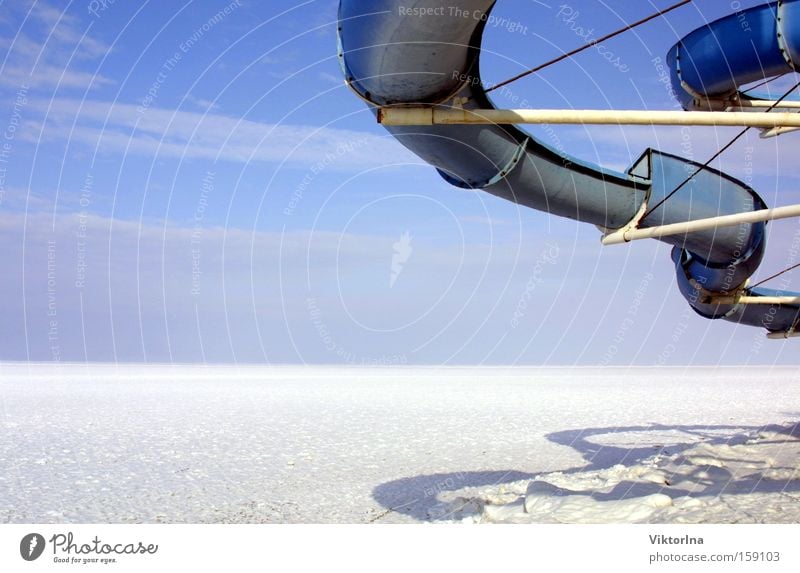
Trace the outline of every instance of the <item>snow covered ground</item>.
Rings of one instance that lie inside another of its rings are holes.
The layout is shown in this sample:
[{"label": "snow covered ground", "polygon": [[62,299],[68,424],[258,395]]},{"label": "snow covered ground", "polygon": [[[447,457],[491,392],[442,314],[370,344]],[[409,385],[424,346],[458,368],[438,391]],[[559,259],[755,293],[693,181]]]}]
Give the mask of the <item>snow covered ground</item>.
[{"label": "snow covered ground", "polygon": [[229,523],[307,522],[382,523],[437,521],[494,522],[800,522],[800,371],[796,369],[697,368],[683,369],[427,368],[376,369],[307,367],[72,365],[0,364],[0,523],[112,522]]}]

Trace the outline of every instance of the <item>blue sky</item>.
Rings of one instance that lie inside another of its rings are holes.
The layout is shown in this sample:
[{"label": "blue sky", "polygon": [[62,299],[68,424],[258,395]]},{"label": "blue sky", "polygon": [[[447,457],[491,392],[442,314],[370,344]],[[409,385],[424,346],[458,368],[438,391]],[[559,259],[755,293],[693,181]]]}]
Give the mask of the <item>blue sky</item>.
[{"label": "blue sky", "polygon": [[[373,116],[342,83],[335,52],[335,1],[216,1],[127,3],[6,1],[0,5],[1,128],[5,152],[0,182],[0,263],[0,360],[81,361],[605,365],[796,364],[795,342],[765,341],[761,331],[696,317],[676,290],[668,248],[653,241],[602,249],[596,228],[521,208],[483,193],[453,189],[376,125]],[[656,62],[676,40],[706,21],[759,2],[698,2],[494,94],[497,106],[672,109],[676,106],[658,77]],[[668,5],[654,2],[580,2],[556,4],[522,0],[499,0],[494,15],[519,24],[487,27],[482,65],[485,81],[496,82]],[[627,128],[531,127],[532,134],[583,159],[622,171],[649,146],[705,160],[736,130]],[[762,141],[754,134],[727,152],[718,166],[752,184],[772,206],[799,202],[798,173],[789,154],[794,134]],[[769,254],[760,275],[785,268],[800,227],[793,221],[772,224]]]}]

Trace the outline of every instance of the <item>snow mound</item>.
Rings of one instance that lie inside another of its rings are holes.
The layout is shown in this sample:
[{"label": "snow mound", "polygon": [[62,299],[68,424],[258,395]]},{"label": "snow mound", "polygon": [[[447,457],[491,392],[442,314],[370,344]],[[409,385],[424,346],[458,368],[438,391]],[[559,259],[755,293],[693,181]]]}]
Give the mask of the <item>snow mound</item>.
[{"label": "snow mound", "polygon": [[725,443],[703,443],[692,445],[681,453],[652,455],[629,465],[618,464],[606,469],[541,474],[531,480],[471,491],[433,508],[429,517],[440,520],[487,523],[797,523],[800,519],[800,438],[788,426],[784,431],[760,431],[733,437]]},{"label": "snow mound", "polygon": [[630,523],[645,521],[657,510],[672,505],[672,499],[664,494],[651,494],[639,498],[604,501],[594,499],[590,493],[576,492],[558,487],[544,481],[534,481],[528,488],[523,507],[528,516],[541,516],[537,521],[570,522],[581,523],[616,522],[624,521]]}]

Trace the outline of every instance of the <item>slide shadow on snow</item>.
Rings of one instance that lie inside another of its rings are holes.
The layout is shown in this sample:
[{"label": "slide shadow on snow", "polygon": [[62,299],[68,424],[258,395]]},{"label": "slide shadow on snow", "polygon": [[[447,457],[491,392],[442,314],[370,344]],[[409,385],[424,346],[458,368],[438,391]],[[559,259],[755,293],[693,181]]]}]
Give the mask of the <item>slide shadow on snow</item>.
[{"label": "slide shadow on snow", "polygon": [[470,487],[487,487],[534,478],[535,474],[511,470],[499,470],[480,472],[473,471],[422,475],[394,480],[377,486],[373,491],[373,498],[388,510],[405,515],[421,521],[431,521],[431,509],[439,504],[438,495],[446,491],[455,491]]},{"label": "slide shadow on snow", "polygon": [[[630,465],[658,454],[667,456],[681,453],[700,444],[733,446],[746,443],[753,432],[772,433],[786,436],[786,439],[800,439],[800,421],[792,424],[759,426],[727,425],[683,425],[673,426],[654,424],[643,426],[631,426],[596,428],[588,428],[555,432],[544,436],[551,442],[574,449],[586,460],[587,465],[563,471],[569,473],[607,469],[619,464]],[[634,436],[635,446],[627,447],[619,445],[620,437],[627,434]],[[603,444],[601,440],[597,440],[597,436],[611,436],[616,443]]]},{"label": "slide shadow on snow", "polygon": [[[629,465],[658,454],[667,456],[680,453],[701,443],[713,445],[745,443],[745,433],[764,429],[759,427],[750,427],[739,425],[687,425],[673,426],[657,424],[650,425],[589,428],[566,430],[552,433],[545,436],[550,442],[575,449],[588,464],[583,466],[561,471],[571,473],[606,469],[618,465]],[[626,441],[626,435],[635,445],[628,447],[619,444]],[[607,443],[603,443],[602,436],[610,437]]]},{"label": "slide shadow on snow", "polygon": [[[551,441],[575,449],[587,461],[587,465],[562,471],[565,475],[608,469],[618,465],[631,467],[657,454],[674,459],[673,472],[667,472],[665,484],[622,481],[609,492],[574,492],[578,495],[589,495],[596,501],[626,500],[658,493],[674,498],[685,497],[714,497],[724,494],[787,493],[800,491],[800,475],[795,474],[792,479],[776,479],[764,474],[766,470],[781,469],[763,466],[758,460],[728,459],[723,456],[714,456],[713,463],[705,463],[702,457],[698,459],[685,458],[681,454],[702,444],[710,446],[733,446],[750,443],[753,433],[776,436],[759,439],[754,447],[777,444],[800,439],[800,421],[783,425],[751,426],[733,425],[704,426],[700,425],[683,425],[675,426],[657,425],[582,429],[557,432],[545,436]],[[732,464],[751,464],[753,469],[737,478],[728,468]],[[613,443],[626,434],[636,436],[636,446],[626,447]],[[610,436],[609,445],[596,438],[601,436]],[[647,445],[639,445],[643,440]]]},{"label": "slide shadow on snow", "polygon": [[[790,479],[772,479],[757,468],[738,480],[725,466],[727,461],[747,463],[747,460],[718,458],[722,466],[683,462],[682,453],[701,444],[713,446],[746,444],[754,432],[776,434],[773,438],[761,439],[758,444],[778,443],[800,439],[800,421],[792,424],[760,426],[726,425],[659,425],[595,428],[561,431],[546,435],[547,439],[557,444],[575,449],[588,463],[579,467],[554,470],[567,475],[607,469],[620,465],[631,467],[655,455],[671,457],[677,461],[677,469],[663,484],[623,481],[607,492],[576,491],[563,493],[589,496],[596,501],[628,500],[659,493],[675,498],[755,493],[787,493],[800,491],[800,476]],[[455,491],[471,487],[490,487],[522,480],[531,480],[538,475],[514,470],[460,472],[414,476],[384,483],[373,489],[373,498],[387,509],[423,521],[435,520],[430,511],[440,503],[439,496],[442,492]],[[626,437],[632,441],[631,447],[625,446]]]}]

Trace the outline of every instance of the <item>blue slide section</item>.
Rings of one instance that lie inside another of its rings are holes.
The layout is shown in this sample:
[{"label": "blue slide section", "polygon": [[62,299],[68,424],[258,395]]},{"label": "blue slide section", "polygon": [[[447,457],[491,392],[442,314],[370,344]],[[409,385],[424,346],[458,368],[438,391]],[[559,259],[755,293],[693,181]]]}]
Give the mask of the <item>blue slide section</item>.
[{"label": "blue slide section", "polygon": [[[513,125],[435,125],[386,128],[405,146],[436,168],[447,181],[462,188],[478,189],[525,206],[610,229],[622,228],[635,217],[645,203],[652,206],[679,187],[690,173],[698,173],[639,223],[640,228],[763,209],[764,201],[745,184],[722,173],[675,156],[648,149],[625,174],[593,166],[557,151]],[[442,7],[440,0],[341,0],[339,10],[339,58],[348,84],[377,113],[380,106],[401,105],[450,105],[459,97],[467,108],[493,108],[481,84],[479,66],[480,40],[495,0],[461,0],[459,14]],[[743,288],[761,261],[765,247],[765,223],[747,224],[662,238],[671,245],[680,289],[693,308],[703,316],[763,327],[776,332],[789,332],[797,326],[800,310],[797,305],[778,306],[705,304],[709,296],[739,292],[752,295],[773,294]],[[715,86],[738,86],[751,76],[731,77],[731,68],[723,61],[712,65],[714,50],[702,48],[703,40],[713,44],[730,23],[707,25],[708,34],[691,33],[693,54],[707,53],[709,68],[724,68],[728,83],[715,76]],[[700,75],[700,86],[713,78]],[[683,51],[675,61],[686,62]]]},{"label": "blue slide section", "polygon": [[714,99],[729,98],[738,94],[740,87],[748,83],[796,71],[800,65],[800,3],[796,0],[769,3],[736,13],[715,21],[692,32],[671,48],[666,56],[671,72],[672,88],[685,110],[708,110],[707,98]]}]

